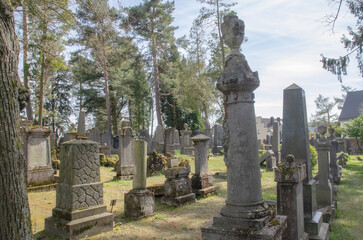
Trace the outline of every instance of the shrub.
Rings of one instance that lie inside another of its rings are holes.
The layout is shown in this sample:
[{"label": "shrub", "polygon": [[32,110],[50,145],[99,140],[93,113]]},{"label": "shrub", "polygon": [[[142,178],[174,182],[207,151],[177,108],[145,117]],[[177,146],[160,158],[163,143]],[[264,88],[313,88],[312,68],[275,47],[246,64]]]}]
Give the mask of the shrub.
[{"label": "shrub", "polygon": [[167,158],[173,156],[169,153],[168,152],[166,157],[162,154],[160,154],[155,151],[154,151],[148,156],[147,163],[147,172],[148,176],[150,176],[154,174],[160,174],[161,171],[165,168],[166,168],[167,162]]},{"label": "shrub", "polygon": [[310,149],[311,163],[311,164],[312,169],[318,162],[318,154],[314,146],[310,145]]},{"label": "shrub", "polygon": [[108,156],[104,155],[100,155],[100,164],[101,166],[110,167],[116,167],[117,163],[118,163],[119,159],[118,155],[110,155]]}]

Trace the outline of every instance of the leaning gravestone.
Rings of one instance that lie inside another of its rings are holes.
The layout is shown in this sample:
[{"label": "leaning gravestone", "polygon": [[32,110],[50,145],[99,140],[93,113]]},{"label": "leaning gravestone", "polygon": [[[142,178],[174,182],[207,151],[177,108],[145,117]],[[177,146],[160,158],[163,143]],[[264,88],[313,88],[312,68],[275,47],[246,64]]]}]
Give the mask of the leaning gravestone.
[{"label": "leaning gravestone", "polygon": [[224,17],[224,22],[222,25],[223,38],[227,46],[231,47],[231,53],[227,58],[224,70],[220,76],[217,83],[217,87],[224,95],[225,118],[223,125],[223,135],[224,158],[227,168],[227,197],[226,204],[222,209],[220,214],[213,218],[213,221],[202,227],[202,238],[208,240],[255,239],[280,239],[286,227],[288,217],[274,214],[273,207],[265,204],[262,195],[259,163],[258,156],[256,122],[254,107],[254,91],[259,85],[258,73],[251,71],[245,58],[240,52],[240,46],[244,38],[244,22],[236,16],[231,15]]},{"label": "leaning gravestone", "polygon": [[210,195],[214,195],[219,187],[213,185],[213,175],[208,173],[208,155],[209,151],[208,147],[209,145],[210,137],[203,134],[198,135],[191,138],[194,144],[195,152],[195,173],[192,177],[192,187],[193,191],[196,195],[204,198]]},{"label": "leaning gravestone", "polygon": [[61,164],[59,182],[56,191],[56,207],[53,209],[51,217],[45,219],[45,230],[63,238],[72,239],[77,239],[86,237],[113,230],[113,214],[107,212],[106,206],[103,203],[103,184],[100,180],[100,166],[98,148],[98,143],[91,141],[85,139],[85,132],[82,127],[78,127],[77,140],[69,141],[62,144],[60,154]]},{"label": "leaning gravestone", "polygon": [[212,150],[213,154],[219,154],[223,148],[222,144],[223,134],[223,129],[221,125],[217,124],[215,124],[214,127],[214,139],[213,148]]},{"label": "leaning gravestone", "polygon": [[[309,140],[307,119],[305,94],[304,90],[295,84],[293,84],[284,90],[283,105],[283,113],[284,125],[282,131],[282,145],[281,158],[282,160],[286,159],[287,155],[291,154],[295,156],[296,161],[306,165],[306,177],[303,181],[304,213],[304,224],[305,230],[309,235],[309,239],[326,239],[329,237],[328,233],[329,225],[323,222],[322,212],[317,211],[316,188],[316,181],[312,175]],[[279,190],[279,183],[277,193],[278,202],[281,197]]]},{"label": "leaning gravestone", "polygon": [[52,167],[51,158],[50,139],[51,129],[48,127],[22,127],[22,137],[24,144],[24,148],[26,163],[26,177],[28,185],[45,183],[54,181],[54,171]]},{"label": "leaning gravestone", "polygon": [[134,151],[134,141],[135,143],[134,137],[135,135],[131,127],[124,127],[119,133],[119,147],[118,151],[119,155],[119,161],[116,167],[116,170],[117,174],[116,178],[123,179],[131,179],[133,174],[134,174],[135,156]]},{"label": "leaning gravestone", "polygon": [[133,182],[133,189],[126,193],[124,199],[124,203],[125,215],[128,217],[132,217],[137,218],[151,216],[154,214],[154,194],[146,189],[146,183],[147,175],[146,177],[147,169],[147,145],[146,141],[140,140],[135,140],[134,147],[134,153],[136,161]]}]

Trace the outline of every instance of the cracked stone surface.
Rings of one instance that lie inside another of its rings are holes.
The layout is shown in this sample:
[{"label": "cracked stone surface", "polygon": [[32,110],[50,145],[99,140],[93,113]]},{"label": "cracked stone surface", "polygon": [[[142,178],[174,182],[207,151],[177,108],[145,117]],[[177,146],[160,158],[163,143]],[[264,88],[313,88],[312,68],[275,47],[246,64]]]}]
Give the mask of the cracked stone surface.
[{"label": "cracked stone surface", "polygon": [[56,202],[56,207],[72,211],[98,205],[103,204],[103,184],[100,180],[100,163],[98,157],[98,144],[95,142],[84,140],[76,140],[63,144],[61,147],[61,159],[60,180],[57,187]]}]

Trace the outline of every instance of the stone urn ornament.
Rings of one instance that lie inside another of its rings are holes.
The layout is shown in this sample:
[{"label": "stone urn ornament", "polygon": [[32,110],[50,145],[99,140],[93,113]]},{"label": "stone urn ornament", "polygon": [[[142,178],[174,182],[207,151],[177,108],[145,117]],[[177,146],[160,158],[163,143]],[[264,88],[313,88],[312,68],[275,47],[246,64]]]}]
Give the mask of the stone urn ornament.
[{"label": "stone urn ornament", "polygon": [[317,129],[319,133],[319,134],[321,137],[320,136],[320,141],[324,141],[326,140],[325,135],[327,132],[327,127],[322,125],[320,125],[320,127],[319,125]]}]

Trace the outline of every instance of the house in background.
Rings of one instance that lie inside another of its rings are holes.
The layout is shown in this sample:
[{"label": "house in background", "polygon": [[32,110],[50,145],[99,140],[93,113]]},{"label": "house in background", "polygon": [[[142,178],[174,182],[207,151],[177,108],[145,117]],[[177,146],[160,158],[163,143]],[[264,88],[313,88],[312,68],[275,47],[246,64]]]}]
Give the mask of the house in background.
[{"label": "house in background", "polygon": [[363,115],[363,90],[359,91],[356,91],[348,92],[344,102],[344,104],[339,117],[339,121],[341,125],[342,126],[350,120],[358,117],[362,115]]}]

